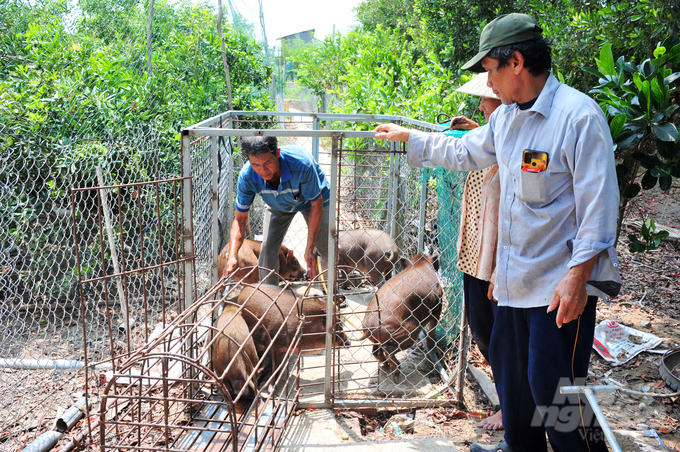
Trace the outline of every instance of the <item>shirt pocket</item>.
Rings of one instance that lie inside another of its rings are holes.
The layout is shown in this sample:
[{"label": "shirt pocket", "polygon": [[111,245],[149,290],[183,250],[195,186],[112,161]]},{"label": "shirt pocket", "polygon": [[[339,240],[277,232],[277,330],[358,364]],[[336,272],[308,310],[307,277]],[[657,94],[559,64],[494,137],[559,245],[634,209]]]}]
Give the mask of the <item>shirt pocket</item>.
[{"label": "shirt pocket", "polygon": [[520,171],[520,194],[519,198],[523,201],[542,205],[550,202],[549,196],[550,192],[550,171],[534,172]]}]

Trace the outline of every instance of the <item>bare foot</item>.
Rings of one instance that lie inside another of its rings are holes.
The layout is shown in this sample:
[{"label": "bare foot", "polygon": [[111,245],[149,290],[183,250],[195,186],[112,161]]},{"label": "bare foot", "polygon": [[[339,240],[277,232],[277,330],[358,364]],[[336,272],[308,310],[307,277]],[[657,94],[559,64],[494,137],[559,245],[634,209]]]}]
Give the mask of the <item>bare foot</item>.
[{"label": "bare foot", "polygon": [[502,419],[502,415],[500,410],[492,415],[482,420],[478,423],[478,427],[491,430],[496,430],[503,429]]}]

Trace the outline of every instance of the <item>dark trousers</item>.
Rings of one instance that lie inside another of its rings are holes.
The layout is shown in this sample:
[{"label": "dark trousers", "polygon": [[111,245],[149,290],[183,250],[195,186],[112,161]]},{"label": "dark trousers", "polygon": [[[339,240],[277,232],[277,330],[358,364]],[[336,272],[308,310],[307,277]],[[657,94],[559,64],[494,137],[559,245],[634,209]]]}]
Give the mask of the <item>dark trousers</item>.
[{"label": "dark trousers", "polygon": [[[259,275],[261,281],[267,284],[278,285],[279,279],[277,275],[273,274],[268,277],[271,268],[278,273],[280,270],[279,265],[278,253],[290,225],[297,212],[283,212],[273,210],[266,206],[263,224],[263,238],[260,256],[258,260],[258,265],[260,266]],[[328,268],[328,264],[329,214],[329,208],[324,206],[319,230],[315,239],[315,245],[321,257],[321,267],[323,271]],[[303,216],[307,224],[309,221],[310,210],[300,212]],[[297,256],[303,266],[306,270],[307,265],[304,260],[304,256]],[[305,232],[305,244],[306,242],[306,230]]]},{"label": "dark trousers", "polygon": [[489,346],[497,307],[497,303],[493,300],[489,300],[487,295],[490,283],[476,278],[463,272],[464,301],[467,318],[472,336],[485,359],[489,362]]},{"label": "dark trousers", "polygon": [[597,297],[589,297],[582,317],[558,328],[555,321],[557,309],[547,314],[547,307],[531,308],[524,309],[501,306],[497,310],[491,340],[490,357],[501,406],[506,441],[514,452],[543,452],[547,450],[545,437],[546,433],[554,452],[601,452],[607,450],[604,436],[585,397],[560,395],[559,386],[576,385],[585,385],[593,342]]}]

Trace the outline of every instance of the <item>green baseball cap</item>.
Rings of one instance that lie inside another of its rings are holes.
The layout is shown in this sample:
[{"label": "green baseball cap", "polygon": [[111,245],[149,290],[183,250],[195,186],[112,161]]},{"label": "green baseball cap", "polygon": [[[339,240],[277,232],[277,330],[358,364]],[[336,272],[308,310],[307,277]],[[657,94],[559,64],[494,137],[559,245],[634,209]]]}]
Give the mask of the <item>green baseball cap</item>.
[{"label": "green baseball cap", "polygon": [[461,69],[479,73],[485,71],[481,64],[482,59],[494,48],[506,45],[514,44],[536,39],[542,39],[542,30],[530,15],[518,13],[513,13],[497,17],[484,27],[480,37],[479,46],[479,52],[461,68]]}]

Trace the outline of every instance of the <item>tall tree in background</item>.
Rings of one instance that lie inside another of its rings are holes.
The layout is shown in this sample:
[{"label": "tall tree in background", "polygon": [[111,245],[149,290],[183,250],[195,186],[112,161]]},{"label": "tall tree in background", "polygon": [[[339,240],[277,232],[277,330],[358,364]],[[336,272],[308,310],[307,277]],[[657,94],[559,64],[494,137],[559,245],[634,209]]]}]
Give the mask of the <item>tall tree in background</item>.
[{"label": "tall tree in background", "polygon": [[364,30],[371,32],[380,27],[387,29],[394,30],[400,35],[410,36],[411,31],[418,31],[420,24],[417,15],[413,13],[417,0],[366,0],[353,9],[359,22]]}]

